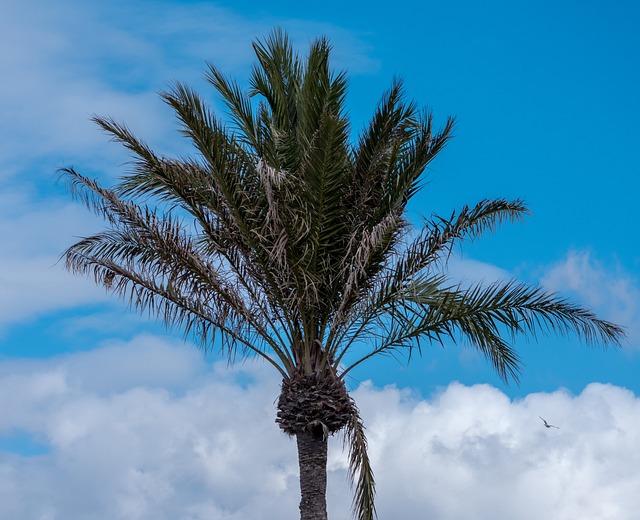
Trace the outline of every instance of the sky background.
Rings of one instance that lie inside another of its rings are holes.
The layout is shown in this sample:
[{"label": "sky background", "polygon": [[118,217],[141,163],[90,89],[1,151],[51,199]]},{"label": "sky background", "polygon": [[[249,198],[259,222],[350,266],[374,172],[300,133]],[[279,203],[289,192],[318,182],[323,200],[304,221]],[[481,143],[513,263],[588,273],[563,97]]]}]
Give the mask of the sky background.
[{"label": "sky background", "polygon": [[[312,38],[327,34],[334,46],[334,67],[350,71],[349,107],[355,133],[360,130],[395,75],[404,78],[407,93],[444,123],[448,114],[457,117],[456,137],[431,166],[411,210],[414,215],[444,214],[487,197],[524,198],[532,211],[528,219],[468,245],[451,260],[451,275],[468,280],[517,278],[561,293],[625,327],[629,338],[620,351],[585,346],[572,338],[518,338],[516,344],[524,364],[520,385],[501,383],[481,356],[465,346],[429,347],[409,365],[385,357],[360,366],[349,382],[365,420],[377,483],[379,518],[455,520],[495,518],[630,519],[637,516],[640,456],[640,255],[637,201],[640,171],[640,72],[640,6],[635,2],[513,2],[509,1],[389,3],[327,1],[308,6],[301,2],[57,2],[4,0],[0,28],[0,511],[0,517],[21,520],[132,519],[241,520],[297,517],[298,488],[295,446],[274,424],[279,379],[265,365],[250,362],[231,368],[214,355],[205,356],[180,336],[133,314],[87,280],[68,275],[57,259],[74,239],[100,229],[100,223],[54,182],[57,168],[70,166],[109,185],[121,174],[128,157],[89,121],[92,114],[108,115],[126,123],[157,150],[167,155],[189,153],[172,115],[156,94],[177,79],[192,85],[219,107],[202,75],[207,59],[240,80],[247,77],[252,58],[251,41],[278,26],[286,29],[302,52]],[[330,518],[348,518],[350,498],[340,437],[332,440],[329,468]],[[544,429],[540,415],[561,429]]]}]

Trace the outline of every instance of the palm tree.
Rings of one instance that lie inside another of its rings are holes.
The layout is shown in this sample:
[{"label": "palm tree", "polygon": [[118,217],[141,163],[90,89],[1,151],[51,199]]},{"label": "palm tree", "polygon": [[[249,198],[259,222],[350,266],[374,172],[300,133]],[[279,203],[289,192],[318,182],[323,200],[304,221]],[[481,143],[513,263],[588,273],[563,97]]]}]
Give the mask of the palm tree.
[{"label": "palm tree", "polygon": [[204,349],[219,347],[233,360],[238,356],[259,356],[283,377],[276,421],[283,431],[296,438],[299,458],[302,520],[326,519],[327,437],[343,430],[348,448],[356,518],[374,518],[374,483],[361,416],[344,383],[353,367],[380,353],[418,353],[425,342],[465,341],[483,353],[504,380],[517,379],[520,363],[512,344],[515,334],[540,332],[573,333],[590,343],[618,344],[624,335],[621,328],[560,297],[515,281],[460,287],[446,278],[446,263],[453,246],[527,214],[523,201],[483,200],[443,218],[435,216],[414,228],[407,218],[407,205],[420,189],[421,174],[451,138],[454,121],[450,117],[440,130],[434,129],[432,116],[407,100],[398,79],[382,97],[369,125],[353,139],[345,108],[346,74],[330,69],[330,45],[324,37],[311,43],[307,57],[298,56],[286,34],[278,30],[253,45],[257,58],[246,91],[210,63],[205,78],[215,87],[228,111],[226,125],[192,89],[178,82],[162,95],[181,123],[181,130],[196,149],[193,158],[171,158],[158,155],[126,127],[109,118],[95,117],[95,122],[134,156],[132,167],[113,188],[107,188],[69,168],[60,170],[72,193],[106,221],[107,229],[75,243],[63,254],[69,271],[93,277],[96,283],[129,302],[139,312],[149,314],[197,339]]}]

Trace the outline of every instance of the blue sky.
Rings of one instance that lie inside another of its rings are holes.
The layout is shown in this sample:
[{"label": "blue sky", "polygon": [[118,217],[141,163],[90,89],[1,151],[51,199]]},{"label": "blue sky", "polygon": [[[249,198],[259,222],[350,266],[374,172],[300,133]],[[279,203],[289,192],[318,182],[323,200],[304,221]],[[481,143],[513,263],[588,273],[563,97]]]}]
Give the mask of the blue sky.
[{"label": "blue sky", "polygon": [[[636,205],[640,164],[639,97],[640,9],[635,2],[539,2],[529,5],[509,1],[404,3],[395,9],[384,3],[327,1],[312,7],[300,2],[112,2],[105,4],[67,0],[55,3],[7,1],[0,24],[0,348],[0,379],[4,405],[0,429],[0,468],[9,476],[0,497],[10,497],[35,475],[41,489],[0,502],[0,516],[15,518],[77,518],[107,498],[95,487],[87,488],[84,503],[65,491],[91,472],[131,486],[110,491],[123,497],[110,518],[158,518],[158,511],[173,511],[188,518],[258,518],[262,496],[257,483],[253,489],[256,511],[224,502],[225,493],[202,499],[221,483],[214,476],[219,459],[206,458],[218,448],[190,444],[170,427],[159,441],[194,455],[183,477],[200,483],[192,489],[170,478],[174,457],[155,467],[142,454],[139,464],[88,457],[85,464],[67,464],[64,457],[86,457],[84,450],[101,450],[116,437],[98,435],[108,413],[119,413],[128,440],[119,444],[137,448],[150,427],[136,412],[143,402],[174,409],[197,438],[217,428],[215,418],[194,420],[201,411],[193,402],[234,391],[258,410],[272,409],[278,383],[260,367],[245,364],[225,376],[214,355],[205,358],[179,336],[130,313],[87,280],[71,277],[57,260],[74,238],[98,229],[100,224],[53,182],[57,167],[71,166],[108,184],[120,174],[127,157],[88,121],[93,113],[120,119],[164,154],[189,152],[157,92],[179,79],[207,94],[213,94],[201,77],[208,59],[239,80],[246,77],[251,61],[250,41],[277,26],[287,29],[301,50],[314,36],[328,35],[334,46],[334,65],[350,71],[349,107],[354,129],[360,129],[395,75],[403,78],[409,95],[432,110],[439,122],[456,115],[456,137],[427,171],[427,183],[411,209],[416,214],[445,213],[487,197],[524,198],[532,211],[526,223],[511,225],[468,246],[451,261],[452,275],[467,279],[518,278],[562,293],[627,328],[628,340],[621,351],[585,347],[573,338],[539,337],[537,341],[520,338],[516,343],[524,364],[521,385],[505,386],[471,348],[433,346],[407,366],[384,357],[362,367],[351,381],[368,404],[373,449],[390,486],[401,476],[388,452],[394,428],[418,429],[420,412],[426,409],[452,428],[450,438],[471,443],[468,424],[447,421],[452,408],[480,428],[473,438],[492,453],[491,438],[503,446],[542,447],[543,438],[528,439],[521,421],[512,442],[473,415],[472,404],[481,398],[503,426],[525,416],[534,423],[548,410],[579,420],[596,407],[592,440],[623,434],[616,453],[590,451],[632,464],[625,442],[640,435],[640,424],[625,422],[626,412],[637,410],[640,391],[640,251]],[[284,502],[295,504],[295,463],[275,426],[265,417],[269,447],[283,442],[282,459],[267,461],[260,468],[290,468],[277,477]],[[451,505],[444,490],[407,505],[405,519],[427,508],[448,519],[468,517]],[[580,497],[545,490],[548,500],[530,514],[561,505],[569,516],[579,514]],[[510,509],[491,509],[478,494],[470,503],[502,518]],[[559,454],[585,440],[577,434],[556,443]],[[604,503],[640,504],[630,495],[599,497]],[[338,508],[348,497],[339,478],[332,495]],[[471,455],[460,472],[473,475],[483,467]],[[381,491],[382,510],[398,508],[391,493]],[[583,483],[585,497],[601,484],[595,475]],[[522,472],[544,491],[540,474]],[[337,454],[332,471],[344,472],[344,462]],[[611,470],[623,481],[627,476],[624,464]],[[446,464],[446,449],[430,453]],[[417,472],[414,477],[427,484],[433,476]],[[621,418],[613,430],[606,430],[610,417]],[[605,507],[592,518],[610,518]],[[513,510],[523,507],[514,491]],[[551,462],[534,449],[540,464]]]}]

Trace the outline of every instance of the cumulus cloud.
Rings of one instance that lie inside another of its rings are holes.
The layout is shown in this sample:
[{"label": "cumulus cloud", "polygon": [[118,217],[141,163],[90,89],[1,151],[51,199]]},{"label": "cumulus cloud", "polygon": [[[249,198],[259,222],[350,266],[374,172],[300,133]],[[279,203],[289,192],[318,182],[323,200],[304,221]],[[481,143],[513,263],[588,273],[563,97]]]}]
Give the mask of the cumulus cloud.
[{"label": "cumulus cloud", "polygon": [[[392,515],[393,511],[406,511],[402,518],[479,519],[502,518],[632,518],[638,502],[630,490],[640,482],[632,469],[636,462],[624,459],[635,456],[634,444],[640,433],[635,418],[640,402],[632,393],[620,388],[596,384],[589,385],[579,396],[572,396],[561,391],[549,394],[531,394],[521,401],[511,401],[497,389],[486,385],[464,386],[453,383],[432,400],[414,399],[395,389],[362,389],[358,395],[368,418],[375,465],[379,470],[379,479],[381,517]],[[560,425],[560,430],[545,429],[537,415],[545,416]]]},{"label": "cumulus cloud", "polygon": [[[0,452],[0,517],[18,520],[45,519],[227,519],[297,519],[298,485],[295,446],[273,423],[279,379],[268,366],[255,362],[228,369],[224,363],[208,366],[199,353],[187,346],[151,337],[141,337],[126,343],[109,345],[94,351],[43,360],[17,360],[0,363],[0,438],[20,432],[47,446],[48,452],[30,456],[6,450]],[[593,383],[576,396],[563,391],[532,394],[515,401],[489,385],[464,386],[455,382],[428,399],[394,386],[378,388],[367,382],[353,392],[367,425],[371,456],[378,482],[378,508],[381,518],[458,520],[462,518],[578,518],[631,520],[640,505],[637,446],[640,441],[640,399],[626,389]],[[350,496],[346,482],[346,461],[339,439],[332,439],[329,467],[330,518],[348,518]],[[539,415],[558,425],[560,429],[545,429]]]},{"label": "cumulus cloud", "polygon": [[[10,477],[0,489],[0,516],[8,518],[115,518],[130,519],[165,518],[276,518],[280,500],[287,503],[287,491],[295,482],[295,448],[279,432],[272,419],[278,382],[267,376],[256,378],[251,369],[229,375],[222,364],[204,377],[206,365],[196,350],[142,338],[126,345],[117,345],[81,355],[63,356],[47,362],[7,362],[0,378],[3,414],[0,431],[7,434],[18,429],[50,447],[48,454],[28,458],[10,453],[0,454],[0,472]],[[295,501],[287,508],[295,513]]]},{"label": "cumulus cloud", "polygon": [[640,282],[628,273],[618,264],[607,265],[587,251],[574,251],[569,252],[565,258],[548,269],[541,279],[543,285],[553,290],[576,295],[580,300],[590,307],[599,312],[606,318],[626,327],[631,341],[632,345],[640,345],[640,330],[637,325],[640,321]]}]

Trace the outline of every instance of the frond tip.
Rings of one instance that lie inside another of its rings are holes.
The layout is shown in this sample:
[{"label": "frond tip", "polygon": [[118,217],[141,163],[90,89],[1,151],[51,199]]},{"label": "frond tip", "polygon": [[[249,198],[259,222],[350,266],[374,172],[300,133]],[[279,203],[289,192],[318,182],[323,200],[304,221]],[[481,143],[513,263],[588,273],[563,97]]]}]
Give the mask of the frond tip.
[{"label": "frond tip", "polygon": [[511,379],[518,381],[520,362],[515,350],[502,336],[504,332],[512,338],[520,334],[528,334],[535,338],[539,332],[561,335],[574,334],[590,345],[619,346],[625,336],[624,329],[616,324],[600,319],[590,311],[541,288],[512,280],[498,282],[488,285],[477,284],[468,288],[456,287],[434,291],[431,285],[425,284],[424,291],[419,285],[415,285],[412,292],[404,296],[404,303],[408,312],[420,317],[419,326],[429,338],[440,341],[446,337],[454,340],[460,336],[484,354],[504,381]]}]

